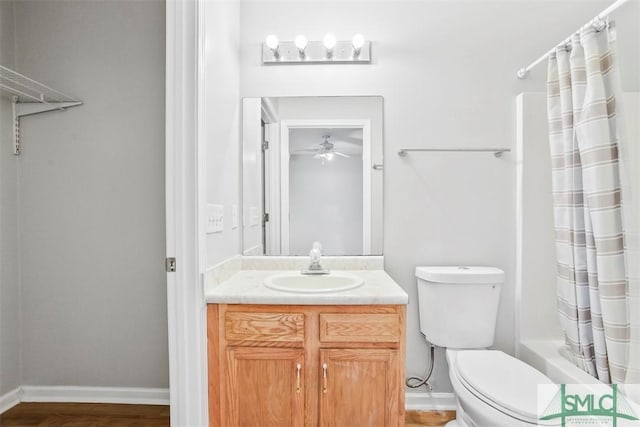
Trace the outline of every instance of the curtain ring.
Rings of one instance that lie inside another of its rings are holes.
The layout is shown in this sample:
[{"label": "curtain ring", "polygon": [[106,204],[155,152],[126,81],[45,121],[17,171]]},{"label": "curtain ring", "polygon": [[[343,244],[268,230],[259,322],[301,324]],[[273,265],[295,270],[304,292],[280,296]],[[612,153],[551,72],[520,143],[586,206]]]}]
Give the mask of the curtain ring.
[{"label": "curtain ring", "polygon": [[596,17],[592,22],[593,27],[596,32],[600,32],[604,30],[608,25],[607,26],[607,21],[604,21],[598,17]]}]

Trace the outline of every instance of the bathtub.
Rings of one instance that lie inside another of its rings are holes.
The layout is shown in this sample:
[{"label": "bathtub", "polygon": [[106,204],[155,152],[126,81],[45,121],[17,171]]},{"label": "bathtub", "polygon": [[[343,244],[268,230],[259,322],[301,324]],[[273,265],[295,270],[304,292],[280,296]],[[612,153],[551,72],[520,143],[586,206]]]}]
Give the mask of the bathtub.
[{"label": "bathtub", "polygon": [[[581,384],[591,387],[588,385],[599,385],[604,384],[571,363],[568,358],[569,356],[563,340],[552,340],[524,340],[519,342],[517,347],[517,357],[537,369],[558,384]],[[620,385],[620,390],[625,394],[626,402],[631,406],[634,416],[640,416],[640,384]]]},{"label": "bathtub", "polygon": [[537,369],[558,384],[601,384],[601,382],[574,365],[568,360],[564,341],[560,340],[525,340],[520,342],[518,346],[517,357]]}]

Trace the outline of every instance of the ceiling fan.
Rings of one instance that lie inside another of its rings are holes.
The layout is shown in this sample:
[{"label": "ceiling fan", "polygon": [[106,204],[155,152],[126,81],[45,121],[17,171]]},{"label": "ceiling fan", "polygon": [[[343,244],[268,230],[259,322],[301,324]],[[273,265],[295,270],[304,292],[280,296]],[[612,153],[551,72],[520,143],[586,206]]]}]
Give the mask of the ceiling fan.
[{"label": "ceiling fan", "polygon": [[304,149],[295,150],[292,154],[307,153],[314,153],[313,158],[322,160],[322,164],[333,159],[335,155],[347,158],[352,157],[336,150],[333,143],[329,141],[332,135],[328,134],[322,135],[323,141],[317,147]]}]

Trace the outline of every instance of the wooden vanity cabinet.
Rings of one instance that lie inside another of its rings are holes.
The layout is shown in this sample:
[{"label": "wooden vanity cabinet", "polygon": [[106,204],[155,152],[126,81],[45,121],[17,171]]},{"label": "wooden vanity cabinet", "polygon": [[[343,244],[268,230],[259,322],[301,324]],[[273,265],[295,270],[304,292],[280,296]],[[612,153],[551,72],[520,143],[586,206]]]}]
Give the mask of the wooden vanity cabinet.
[{"label": "wooden vanity cabinet", "polygon": [[406,309],[404,305],[335,306],[233,305],[209,304],[208,312],[209,426],[224,427],[275,427],[296,426],[373,427],[404,426],[404,362]]},{"label": "wooden vanity cabinet", "polygon": [[320,397],[320,413],[319,426],[387,426],[404,425],[404,417],[398,413],[399,393],[403,391],[402,382],[397,378],[398,350],[380,349],[329,349],[320,351],[321,367],[323,371],[322,395]]}]

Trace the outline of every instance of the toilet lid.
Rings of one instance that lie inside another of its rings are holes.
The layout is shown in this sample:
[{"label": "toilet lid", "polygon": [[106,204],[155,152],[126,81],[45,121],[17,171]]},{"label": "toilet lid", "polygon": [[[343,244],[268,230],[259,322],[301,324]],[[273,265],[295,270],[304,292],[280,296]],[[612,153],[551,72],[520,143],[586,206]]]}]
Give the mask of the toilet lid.
[{"label": "toilet lid", "polygon": [[538,384],[554,384],[550,379],[532,367],[521,361],[500,351],[485,350],[479,351],[470,350],[457,352],[456,369],[464,385],[472,392],[491,404],[498,409],[524,421],[535,423],[538,419],[537,408]]}]

